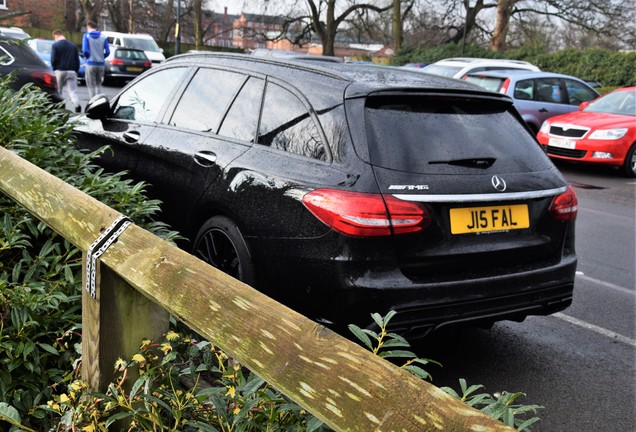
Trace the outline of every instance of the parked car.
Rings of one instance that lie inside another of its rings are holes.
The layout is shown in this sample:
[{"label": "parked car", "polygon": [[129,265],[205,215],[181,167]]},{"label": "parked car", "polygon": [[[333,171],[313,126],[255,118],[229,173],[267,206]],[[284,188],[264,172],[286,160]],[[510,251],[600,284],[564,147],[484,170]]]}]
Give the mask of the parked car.
[{"label": "parked car", "polygon": [[516,60],[501,59],[471,58],[460,57],[458,58],[450,58],[438,61],[422,68],[421,71],[425,73],[442,76],[460,79],[464,78],[467,74],[486,71],[515,69],[534,71],[541,71],[538,67],[528,62]]},{"label": "parked car", "polygon": [[620,168],[621,172],[630,177],[636,177],[636,86],[621,88],[606,94],[589,103],[583,103],[578,111],[559,116],[553,117],[544,122],[537,136],[539,143],[544,146],[549,156],[556,159],[613,166]]},{"label": "parked car", "polygon": [[15,77],[12,83],[12,87],[17,90],[25,85],[30,83],[38,87],[47,93],[53,102],[59,102],[62,100],[59,96],[57,90],[57,81],[55,76],[48,66],[41,60],[27,44],[13,38],[6,37],[0,35],[0,76],[4,76],[10,73],[15,73]]},{"label": "parked car", "polygon": [[140,75],[151,68],[152,64],[143,50],[119,47],[114,47],[111,51],[110,55],[105,59],[105,69],[104,82],[123,81],[130,80]]},{"label": "parked car", "polygon": [[154,66],[165,60],[165,56],[163,53],[163,49],[158,46],[154,38],[150,34],[132,33],[125,33],[110,31],[101,31],[102,34],[107,37],[111,49],[114,47],[137,49],[143,50]]},{"label": "parked car", "polygon": [[309,61],[330,62],[341,63],[344,61],[342,57],[319,55],[309,54],[302,52],[291,51],[279,49],[257,48],[252,51],[250,55],[261,57],[279,58],[289,60]]},{"label": "parked car", "polygon": [[51,56],[52,46],[55,41],[46,39],[37,38],[35,39],[29,39],[28,42],[29,45],[50,69],[51,67]]},{"label": "parked car", "polygon": [[113,149],[101,155],[99,163],[109,171],[127,170],[132,178],[149,182],[148,195],[163,201],[161,218],[189,239],[180,246],[220,269],[322,323],[340,329],[347,324],[372,325],[370,314],[397,310],[392,329],[413,338],[441,325],[469,322],[492,322],[503,319],[523,320],[529,314],[550,314],[571,304],[576,263],[574,244],[576,194],[527,130],[508,97],[484,91],[468,83],[399,69],[325,62],[299,62],[237,54],[185,54],[168,59],[130,83],[110,103],[104,94],[91,99],[77,127],[80,147],[92,151],[108,144]]},{"label": "parked car", "polygon": [[18,27],[0,27],[0,36],[5,36],[9,38],[18,39],[26,39],[30,38],[30,35],[22,29]]},{"label": "parked car", "polygon": [[472,73],[463,78],[469,82],[476,84],[490,91],[506,94],[512,98],[515,106],[535,135],[544,121],[551,117],[577,110],[579,105],[583,102],[590,101],[599,96],[598,92],[584,81],[572,76],[547,72],[532,72],[515,70]]},{"label": "parked car", "polygon": [[[55,41],[54,40],[40,39],[30,39],[28,42],[29,45],[35,52],[44,62],[48,67],[52,69],[51,60],[51,54],[52,46]],[[80,68],[78,72],[78,84],[83,84],[85,80],[85,65],[86,61],[84,55],[79,51],[81,51],[78,47],[78,52],[80,63]]]}]

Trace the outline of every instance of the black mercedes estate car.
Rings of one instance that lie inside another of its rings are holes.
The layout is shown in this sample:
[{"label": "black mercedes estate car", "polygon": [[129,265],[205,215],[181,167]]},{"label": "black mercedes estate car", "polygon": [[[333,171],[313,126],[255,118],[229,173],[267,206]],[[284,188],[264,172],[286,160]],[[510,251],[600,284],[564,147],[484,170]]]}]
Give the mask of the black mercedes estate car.
[{"label": "black mercedes estate car", "polygon": [[281,60],[236,54],[186,54],[169,59],[130,83],[111,101],[101,94],[92,99],[77,128],[82,148],[93,150],[109,144],[113,151],[104,153],[99,163],[109,170],[127,170],[132,178],[151,183],[150,195],[163,201],[162,219],[181,232],[190,242],[180,245],[205,261],[335,330],[348,324],[371,325],[370,313],[396,311],[392,329],[412,338],[449,323],[490,323],[504,319],[521,320],[532,314],[545,315],[564,309],[571,303],[576,263],[573,234],[578,202],[574,192],[541,149],[506,96],[488,92],[464,82],[386,67]]}]

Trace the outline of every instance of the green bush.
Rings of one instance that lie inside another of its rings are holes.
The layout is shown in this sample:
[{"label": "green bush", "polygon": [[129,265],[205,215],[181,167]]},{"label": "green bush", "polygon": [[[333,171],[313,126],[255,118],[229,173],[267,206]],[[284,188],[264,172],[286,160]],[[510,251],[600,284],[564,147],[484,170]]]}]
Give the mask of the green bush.
[{"label": "green bush", "polygon": [[[0,194],[0,291],[0,401],[11,405],[24,416],[26,426],[37,425],[36,429],[44,430],[50,426],[50,414],[41,408],[58,390],[58,386],[72,377],[73,367],[80,359],[81,292],[81,251],[40,222],[4,195]],[[51,104],[44,93],[33,87],[25,87],[17,93],[8,87],[10,76],[0,80],[0,145],[10,150],[130,217],[137,223],[166,238],[175,236],[163,224],[152,221],[151,217],[159,208],[157,201],[147,200],[143,193],[143,184],[134,185],[120,174],[106,175],[90,161],[93,156],[80,153],[73,147],[72,126],[69,122],[69,113]]]},{"label": "green bush", "polygon": [[[0,425],[11,424],[11,431],[75,430],[104,431],[112,424],[125,425],[131,430],[315,431],[328,430],[321,422],[207,341],[199,341],[170,332],[162,343],[143,342],[139,354],[117,364],[117,378],[104,394],[89,393],[86,384],[78,379],[81,348],[81,252],[4,195],[0,194],[0,339]],[[50,104],[45,94],[29,86],[16,93],[8,88],[8,77],[0,81],[0,144],[129,217],[137,224],[166,239],[174,239],[178,235],[152,219],[160,204],[145,197],[143,183],[134,184],[120,174],[106,174],[91,161],[97,154],[84,154],[76,150],[69,112]],[[431,379],[423,367],[431,360],[420,359],[408,350],[408,343],[399,336],[385,332],[392,313],[384,317],[374,314],[380,333],[351,326],[352,333],[374,353],[389,360],[405,359],[402,367],[423,379]],[[462,393],[448,392],[521,430],[528,430],[536,418],[525,420],[520,418],[539,407],[513,404],[521,393],[505,393],[498,397],[485,394],[474,394],[475,388],[462,386]],[[139,378],[131,383],[131,368],[139,372]]]}]

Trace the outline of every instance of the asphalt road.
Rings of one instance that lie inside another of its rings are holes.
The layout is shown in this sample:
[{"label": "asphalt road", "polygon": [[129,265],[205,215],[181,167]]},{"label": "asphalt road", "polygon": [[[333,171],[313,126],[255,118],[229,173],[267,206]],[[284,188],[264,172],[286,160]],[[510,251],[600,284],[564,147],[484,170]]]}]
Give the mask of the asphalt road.
[{"label": "asphalt road", "polygon": [[504,391],[526,393],[518,402],[544,406],[537,414],[541,419],[532,430],[546,432],[603,432],[636,430],[635,395],[636,371],[636,275],[636,229],[635,204],[636,180],[617,176],[613,170],[558,164],[561,170],[577,192],[579,200],[579,215],[577,221],[577,252],[579,261],[573,305],[561,313],[547,317],[531,317],[520,323],[506,321],[497,324],[490,330],[474,329],[448,330],[414,343],[414,351],[421,356],[439,361],[444,367],[428,367],[435,385],[459,389],[458,378],[466,378],[469,384],[483,384],[489,394]]},{"label": "asphalt road", "polygon": [[[537,415],[542,419],[532,427],[534,432],[607,432],[636,430],[636,274],[636,180],[620,177],[612,170],[561,164],[559,168],[578,193],[579,213],[577,221],[577,252],[579,260],[573,305],[561,313],[546,317],[532,317],[521,323],[502,321],[489,330],[477,329],[458,329],[442,331],[426,339],[413,342],[413,349],[419,356],[439,361],[444,367],[428,366],[436,386],[450,386],[459,391],[458,378],[466,378],[469,384],[482,384],[489,394],[505,391],[526,393],[518,402],[544,406]],[[87,87],[81,86],[79,90],[83,108],[88,100]],[[103,92],[112,98],[121,87],[105,86]]]}]

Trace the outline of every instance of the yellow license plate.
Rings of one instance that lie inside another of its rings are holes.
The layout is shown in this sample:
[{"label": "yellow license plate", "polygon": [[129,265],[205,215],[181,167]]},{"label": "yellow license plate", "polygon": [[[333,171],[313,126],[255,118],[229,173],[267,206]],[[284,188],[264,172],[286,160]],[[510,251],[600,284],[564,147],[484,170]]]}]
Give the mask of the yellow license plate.
[{"label": "yellow license plate", "polygon": [[529,219],[528,208],[526,204],[519,204],[517,205],[463,208],[450,209],[450,216],[451,234],[457,234],[487,232],[529,228]]},{"label": "yellow license plate", "polygon": [[142,70],[142,68],[140,67],[128,67],[128,71],[134,72],[138,72]]}]

